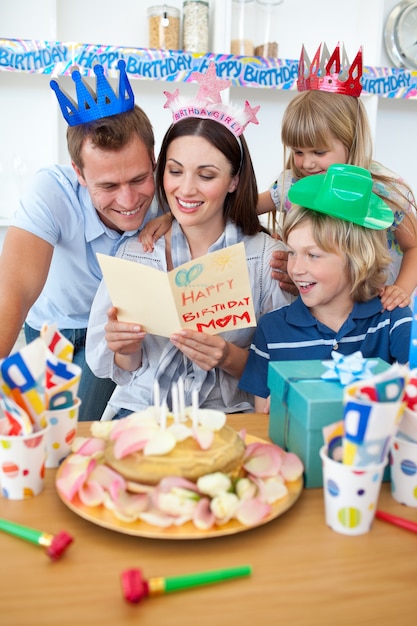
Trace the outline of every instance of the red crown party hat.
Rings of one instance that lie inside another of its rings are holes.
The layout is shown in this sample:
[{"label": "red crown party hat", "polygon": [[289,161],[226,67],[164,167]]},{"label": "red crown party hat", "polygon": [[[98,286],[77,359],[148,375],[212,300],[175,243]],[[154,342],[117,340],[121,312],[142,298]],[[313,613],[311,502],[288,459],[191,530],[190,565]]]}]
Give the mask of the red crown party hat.
[{"label": "red crown party hat", "polygon": [[340,57],[340,45],[337,44],[331,56],[325,43],[321,52],[322,44],[320,44],[311,63],[303,45],[299,61],[297,87],[299,92],[313,90],[325,91],[358,97],[362,90],[361,80],[363,68],[362,63],[362,46],[359,50],[351,66],[350,64],[343,45],[342,61]]}]

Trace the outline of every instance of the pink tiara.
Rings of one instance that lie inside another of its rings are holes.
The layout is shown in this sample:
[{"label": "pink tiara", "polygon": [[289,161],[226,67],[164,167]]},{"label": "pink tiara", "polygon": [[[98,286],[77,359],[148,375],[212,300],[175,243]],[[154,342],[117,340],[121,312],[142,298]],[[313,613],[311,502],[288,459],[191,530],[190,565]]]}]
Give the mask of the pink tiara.
[{"label": "pink tiara", "polygon": [[299,62],[297,87],[299,92],[311,90],[316,90],[325,91],[358,97],[362,90],[361,80],[362,76],[362,48],[360,48],[351,66],[343,46],[342,61],[340,58],[340,46],[338,43],[330,57],[326,44],[323,44],[323,51],[321,54],[321,49],[322,45],[320,44],[311,63],[303,45]]},{"label": "pink tiara", "polygon": [[163,107],[171,109],[174,124],[183,119],[191,117],[206,119],[211,119],[223,125],[238,138],[243,133],[249,123],[259,124],[256,115],[260,106],[252,108],[247,100],[243,110],[233,106],[223,103],[220,93],[231,85],[231,81],[218,78],[216,72],[216,65],[211,61],[206,72],[192,72],[189,80],[199,82],[199,89],[196,97],[192,99],[182,99],[177,88],[173,93],[167,91],[163,92],[167,99]]}]

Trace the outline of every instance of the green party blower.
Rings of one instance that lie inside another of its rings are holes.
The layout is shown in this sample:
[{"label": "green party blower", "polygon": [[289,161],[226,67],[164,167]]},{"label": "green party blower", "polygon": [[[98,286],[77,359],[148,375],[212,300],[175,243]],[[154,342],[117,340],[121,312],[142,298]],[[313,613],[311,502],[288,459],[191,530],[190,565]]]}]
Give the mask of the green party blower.
[{"label": "green party blower", "polygon": [[236,578],[247,576],[251,575],[252,569],[250,565],[246,565],[231,568],[201,572],[178,576],[170,577],[158,577],[145,580],[140,569],[132,569],[126,570],[121,574],[122,589],[125,600],[131,603],[139,603],[144,597],[158,595],[185,590],[199,586],[217,583]]},{"label": "green party blower", "polygon": [[0,531],[16,536],[24,540],[41,546],[46,547],[46,554],[54,561],[58,560],[63,554],[69,545],[72,543],[73,539],[69,534],[64,531],[59,532],[57,535],[54,535],[23,526],[13,522],[2,519],[0,519]]}]

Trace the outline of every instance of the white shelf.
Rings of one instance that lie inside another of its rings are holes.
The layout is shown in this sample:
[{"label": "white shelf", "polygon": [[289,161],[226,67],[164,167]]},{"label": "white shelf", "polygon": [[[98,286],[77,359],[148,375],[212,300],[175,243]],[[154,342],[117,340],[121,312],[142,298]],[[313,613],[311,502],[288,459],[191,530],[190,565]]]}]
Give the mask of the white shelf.
[{"label": "white shelf", "polygon": [[[69,163],[66,145],[66,125],[59,111],[55,96],[49,88],[49,76],[5,71],[0,71],[0,133],[3,149],[0,159],[0,215],[9,216],[16,206],[22,188],[37,169],[54,162]],[[109,0],[16,0],[1,3],[0,37],[45,41],[100,43],[123,47],[145,48],[148,40],[146,12],[148,6],[159,3],[149,0],[118,0],[117,6]],[[332,50],[338,41],[344,42],[351,61],[360,45],[364,45],[364,64],[369,67],[389,66],[382,47],[383,20],[397,0],[314,0],[285,0],[280,6],[274,36],[279,43],[279,56],[284,59],[297,59],[303,42],[311,57],[320,42],[319,36]],[[375,139],[375,157],[399,173],[413,185],[415,174],[413,147],[417,144],[416,101],[392,100],[371,96],[363,99],[368,112]],[[294,92],[281,89],[248,89],[243,97],[241,87],[231,87],[229,99],[241,102],[244,96],[253,106],[260,104],[259,126],[250,125],[245,133],[251,152],[260,191],[266,189],[283,166],[280,127],[283,113]],[[165,83],[153,80],[132,80],[136,101],[150,116],[154,127],[157,152],[163,136],[171,121],[170,112],[163,108]],[[210,47],[214,52],[225,53],[230,37],[231,0],[210,0]],[[195,85],[181,83],[181,92],[195,94]],[[13,164],[18,158],[25,172],[17,176]],[[170,0],[169,4],[182,10],[182,0]],[[63,81],[71,88],[72,80],[63,76]],[[335,14],[344,16],[335,23]]]}]

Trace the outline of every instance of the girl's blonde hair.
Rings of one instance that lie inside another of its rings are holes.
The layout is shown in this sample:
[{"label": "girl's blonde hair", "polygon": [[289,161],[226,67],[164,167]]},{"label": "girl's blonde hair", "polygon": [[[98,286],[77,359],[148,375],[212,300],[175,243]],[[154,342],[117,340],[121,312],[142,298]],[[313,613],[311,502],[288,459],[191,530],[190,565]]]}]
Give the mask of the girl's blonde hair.
[{"label": "girl's blonde hair", "polygon": [[295,205],[285,216],[282,232],[282,240],[287,243],[289,234],[299,226],[307,222],[311,224],[314,239],[318,247],[324,251],[346,256],[347,270],[351,286],[350,293],[354,302],[364,302],[376,297],[384,286],[387,276],[387,269],[391,262],[391,258],[386,247],[386,230],[376,230],[367,228],[308,209]]},{"label": "girl's blonde hair", "polygon": [[[341,141],[348,153],[347,163],[359,166],[369,170],[372,157],[372,144],[370,128],[365,108],[362,102],[357,98],[340,94],[318,91],[307,91],[299,94],[288,104],[283,117],[281,136],[284,146],[291,148],[307,148],[327,151],[330,147],[330,142],[333,136]],[[302,177],[301,172],[295,167],[292,151],[288,158],[287,165],[298,178]]]},{"label": "girl's blonde hair", "polygon": [[[406,205],[411,204],[415,206],[412,192],[408,185],[402,181],[400,186],[397,178],[372,172],[372,138],[366,110],[360,98],[335,93],[313,90],[300,93],[291,100],[284,113],[282,121],[281,139],[284,146],[284,162],[298,179],[304,175],[295,167],[293,153],[288,154],[288,149],[295,148],[307,148],[319,150],[329,150],[332,136],[338,139],[346,148],[348,155],[346,163],[362,167],[370,171],[374,182],[379,182],[389,190],[393,192],[388,199],[385,195],[380,195],[393,209],[404,212],[404,204],[401,199],[406,200]],[[379,196],[378,189],[373,189]]]}]

